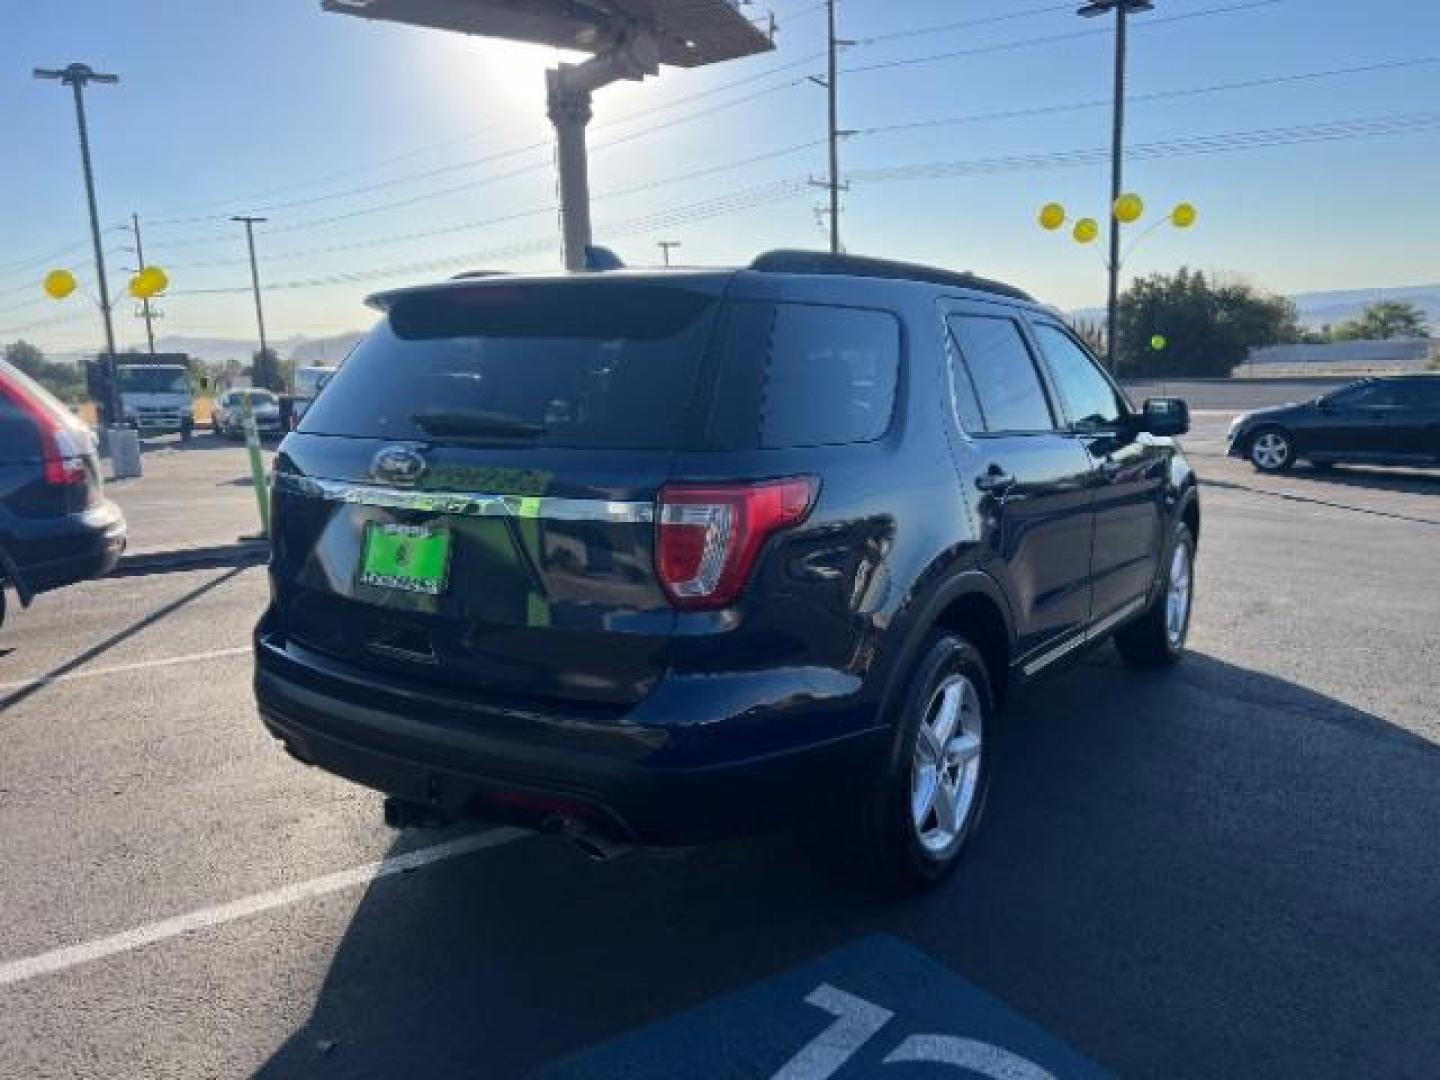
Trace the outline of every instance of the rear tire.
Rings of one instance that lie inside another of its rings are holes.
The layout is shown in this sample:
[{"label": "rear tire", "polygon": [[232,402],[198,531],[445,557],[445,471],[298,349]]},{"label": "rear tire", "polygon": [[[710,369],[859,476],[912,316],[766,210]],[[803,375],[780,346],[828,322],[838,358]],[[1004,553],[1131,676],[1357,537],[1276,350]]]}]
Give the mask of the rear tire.
[{"label": "rear tire", "polygon": [[1154,668],[1172,665],[1183,658],[1193,605],[1195,543],[1188,527],[1181,523],[1176,528],[1166,554],[1165,573],[1160,590],[1143,615],[1115,633],[1114,642],[1121,657],[1134,667]]},{"label": "rear tire", "polygon": [[994,702],[988,670],[979,651],[962,637],[939,631],[927,638],[902,695],[895,752],[880,780],[864,798],[856,840],[865,875],[891,891],[912,892],[938,885],[954,870],[980,819],[988,789],[994,721]]},{"label": "rear tire", "polygon": [[1253,466],[1262,473],[1275,474],[1287,471],[1294,465],[1296,458],[1294,438],[1287,430],[1271,427],[1262,429],[1251,438],[1248,450],[1248,456]]}]

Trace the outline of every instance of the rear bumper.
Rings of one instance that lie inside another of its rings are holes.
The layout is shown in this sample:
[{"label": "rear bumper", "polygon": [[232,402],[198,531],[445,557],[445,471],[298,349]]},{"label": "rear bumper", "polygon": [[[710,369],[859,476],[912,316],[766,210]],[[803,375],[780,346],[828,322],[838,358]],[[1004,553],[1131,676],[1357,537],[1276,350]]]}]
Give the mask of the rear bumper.
[{"label": "rear bumper", "polygon": [[[380,791],[430,805],[448,815],[469,813],[535,827],[552,818],[574,818],[618,838],[655,845],[697,843],[776,827],[855,795],[874,775],[889,744],[884,729],[873,728],[752,756],[724,756],[681,767],[659,764],[657,750],[675,733],[650,714],[642,727],[628,718],[590,726],[573,720],[488,710],[453,699],[422,698],[268,636],[263,623],[256,636],[255,690],[263,724],[297,759]],[[704,735],[713,745],[723,745],[724,735],[711,720]],[[749,729],[758,719],[752,709],[734,718]]]},{"label": "rear bumper", "polygon": [[125,520],[118,506],[107,500],[79,514],[15,523],[15,533],[9,540],[8,553],[16,578],[16,586],[23,598],[78,582],[103,576],[114,568],[125,548],[127,536]]}]

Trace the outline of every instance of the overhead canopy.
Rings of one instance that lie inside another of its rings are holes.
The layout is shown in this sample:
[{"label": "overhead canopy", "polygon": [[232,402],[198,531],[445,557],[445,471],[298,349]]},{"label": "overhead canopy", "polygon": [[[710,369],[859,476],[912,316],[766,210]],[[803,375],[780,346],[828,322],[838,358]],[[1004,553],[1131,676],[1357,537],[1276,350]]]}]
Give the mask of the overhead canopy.
[{"label": "overhead canopy", "polygon": [[729,0],[321,0],[325,11],[592,53],[602,51],[624,34],[625,27],[638,23],[653,33],[658,43],[660,63],[681,67],[696,67],[768,51],[774,47],[768,36],[746,18]]}]

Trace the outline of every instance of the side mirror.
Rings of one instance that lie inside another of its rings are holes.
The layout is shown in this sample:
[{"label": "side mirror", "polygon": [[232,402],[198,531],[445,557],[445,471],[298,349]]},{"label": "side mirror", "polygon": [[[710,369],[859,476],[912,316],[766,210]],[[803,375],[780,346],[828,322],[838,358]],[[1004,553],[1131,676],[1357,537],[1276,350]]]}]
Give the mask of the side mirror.
[{"label": "side mirror", "polygon": [[1182,436],[1190,431],[1190,416],[1187,403],[1181,398],[1149,398],[1144,401],[1138,425],[1140,430],[1156,436]]}]

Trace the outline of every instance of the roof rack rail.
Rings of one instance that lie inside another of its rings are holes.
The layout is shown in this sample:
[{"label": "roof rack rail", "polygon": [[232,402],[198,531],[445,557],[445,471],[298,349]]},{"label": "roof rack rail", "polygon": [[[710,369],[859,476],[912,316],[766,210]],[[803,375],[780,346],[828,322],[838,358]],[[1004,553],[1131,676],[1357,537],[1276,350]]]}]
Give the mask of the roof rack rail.
[{"label": "roof rack rail", "polygon": [[854,255],[787,249],[765,252],[752,262],[750,269],[758,272],[827,275],[846,275],[916,281],[971,289],[1031,302],[1035,299],[1023,290],[966,272],[959,272],[917,264]]},{"label": "roof rack rail", "polygon": [[509,272],[501,270],[474,270],[460,272],[451,276],[450,280],[458,280],[479,279],[497,276],[507,276]]}]

